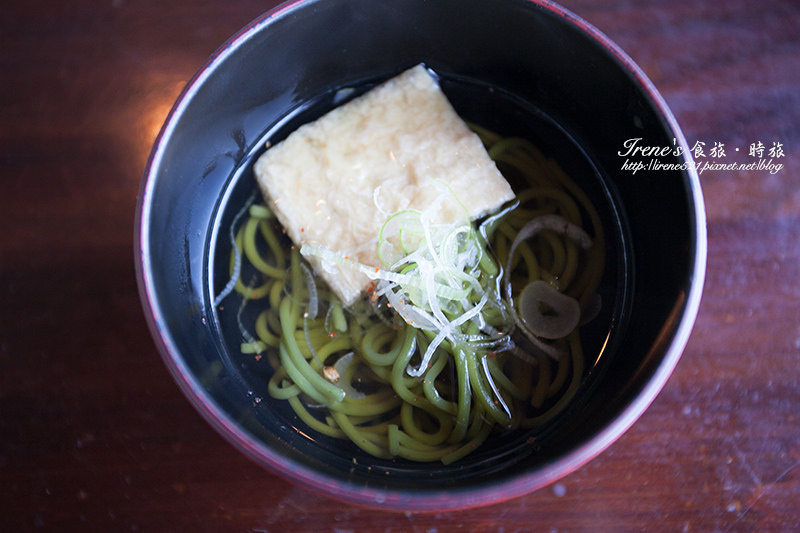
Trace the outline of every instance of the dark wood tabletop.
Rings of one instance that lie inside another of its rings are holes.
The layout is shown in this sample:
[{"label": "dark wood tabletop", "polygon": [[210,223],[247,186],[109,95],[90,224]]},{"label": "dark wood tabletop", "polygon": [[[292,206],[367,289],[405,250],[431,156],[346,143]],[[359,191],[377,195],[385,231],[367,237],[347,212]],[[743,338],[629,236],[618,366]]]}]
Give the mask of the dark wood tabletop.
[{"label": "dark wood tabletop", "polygon": [[563,4],[607,34],[643,68],[671,107],[691,146],[700,141],[709,162],[711,149],[726,163],[764,159],[761,169],[706,168],[701,174],[708,219],[708,265],[706,286],[696,325],[680,363],[661,394],[633,428],[596,459],[554,485],[512,501],[473,510],[435,514],[392,513],[348,506],[295,486],[254,464],[215,433],[179,391],[156,350],[140,307],[134,269],[133,224],[137,192],[149,150],[172,103],[195,71],[223,41],[277,2],[245,0],[44,0],[8,2],[0,19],[0,470],[0,531],[236,531],[240,532],[483,531],[796,531],[800,518],[800,4],[797,0],[730,1],[691,0],[565,0]]}]

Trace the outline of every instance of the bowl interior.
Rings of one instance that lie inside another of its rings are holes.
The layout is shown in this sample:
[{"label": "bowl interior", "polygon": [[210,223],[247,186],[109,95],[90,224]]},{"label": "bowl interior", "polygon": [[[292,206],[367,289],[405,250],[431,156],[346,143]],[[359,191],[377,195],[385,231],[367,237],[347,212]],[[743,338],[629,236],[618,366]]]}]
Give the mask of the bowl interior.
[{"label": "bowl interior", "polygon": [[[601,451],[633,423],[660,390],[679,357],[697,311],[705,262],[705,223],[697,175],[680,165],[690,161],[685,141],[661,98],[631,61],[595,29],[554,4],[521,0],[375,2],[371,0],[311,0],[287,3],[248,26],[215,54],[187,87],[167,121],[153,151],[142,186],[137,223],[138,270],[142,297],[157,343],[177,382],[204,417],[243,452],[295,481],[350,501],[408,509],[440,509],[477,505],[519,495],[564,475]],[[362,90],[420,62],[439,74],[444,89],[464,118],[537,136],[573,174],[582,175],[584,189],[603,206],[604,225],[611,230],[609,249],[613,260],[606,274],[611,334],[590,386],[564,417],[534,439],[527,434],[499,441],[450,466],[375,460],[355,448],[308,437],[288,410],[268,400],[265,380],[236,357],[226,332],[229,328],[210,303],[223,282],[214,264],[228,253],[222,237],[236,209],[255,188],[249,168],[268,138],[277,140],[301,123],[329,110],[340,88]],[[651,159],[621,156],[629,139],[642,139],[641,144],[682,148],[684,154],[659,156],[659,162],[678,164],[677,169],[633,172],[622,166],[625,162]]]}]

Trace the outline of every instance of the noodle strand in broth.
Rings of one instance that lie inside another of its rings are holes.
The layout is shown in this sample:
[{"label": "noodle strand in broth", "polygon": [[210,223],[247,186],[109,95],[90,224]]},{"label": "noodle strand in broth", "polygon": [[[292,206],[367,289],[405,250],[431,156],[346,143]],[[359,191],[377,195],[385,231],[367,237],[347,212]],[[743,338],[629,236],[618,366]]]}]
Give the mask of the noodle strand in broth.
[{"label": "noodle strand in broth", "polygon": [[[297,247],[287,245],[280,226],[265,205],[251,205],[235,235],[229,272],[236,280],[232,290],[242,296],[242,305],[260,309],[252,323],[244,324],[240,307],[238,317],[243,336],[242,354],[265,360],[271,369],[267,392],[277,400],[285,400],[308,428],[332,438],[349,440],[364,451],[379,458],[399,457],[413,461],[452,463],[477,449],[495,430],[540,427],[561,412],[575,396],[587,367],[578,326],[562,339],[527,344],[518,334],[504,350],[491,341],[458,342],[399,320],[382,298],[370,297],[346,309],[324,283],[314,279]],[[532,143],[520,138],[505,138],[473,125],[500,170],[518,187],[517,204],[501,216],[491,217],[479,226],[485,245],[485,272],[506,278],[515,296],[531,283],[540,280],[580,303],[581,317],[590,312],[604,268],[604,237],[598,214],[584,193],[553,160],[544,157]],[[508,257],[524,225],[544,215],[555,215],[591,236],[591,247],[584,249],[566,233],[545,228],[516,245],[513,257]],[[509,335],[514,323],[499,309],[487,305],[481,318],[487,326]],[[479,328],[472,319],[457,323],[471,338],[478,339]],[[249,284],[239,275],[240,270],[256,273]],[[420,368],[426,350],[431,358]],[[502,265],[510,265],[510,271],[502,272]],[[454,324],[460,317],[448,316]]]}]

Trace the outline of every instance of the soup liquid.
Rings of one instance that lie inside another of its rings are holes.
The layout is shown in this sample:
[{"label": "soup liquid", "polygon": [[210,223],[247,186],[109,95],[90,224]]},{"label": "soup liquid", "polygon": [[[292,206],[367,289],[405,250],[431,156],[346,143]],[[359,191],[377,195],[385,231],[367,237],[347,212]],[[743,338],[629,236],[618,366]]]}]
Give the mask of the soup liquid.
[{"label": "soup liquid", "polygon": [[[571,402],[559,415],[541,426],[504,434],[493,434],[483,446],[489,448],[493,456],[522,457],[536,448],[529,443],[541,441],[573,409],[586,399],[611,354],[622,326],[623,311],[627,304],[628,252],[625,245],[623,219],[615,206],[613,191],[608,188],[601,172],[573,137],[542,112],[501,91],[471,81],[443,77],[439,79],[441,87],[463,119],[505,137],[517,136],[530,141],[547,156],[553,158],[589,197],[600,218],[605,237],[605,262],[602,280],[597,291],[603,301],[599,314],[580,329],[585,360],[580,389]],[[371,88],[375,84],[365,84],[356,88],[345,88],[308,103],[269,129],[243,160],[221,200],[209,245],[210,252],[208,298],[212,302],[230,279],[231,240],[229,232],[243,206],[255,195],[258,204],[262,200],[252,172],[252,165],[263,152],[267,143],[276,144],[301,125],[315,119],[344,101]],[[344,441],[328,442],[327,438],[310,434],[284,401],[270,398],[265,388],[271,372],[261,357],[241,353],[242,328],[247,329],[267,301],[255,302],[243,308],[241,296],[233,292],[215,310],[215,324],[219,337],[225,366],[232,379],[254,399],[254,409],[266,409],[263,416],[278,417],[288,427],[294,426],[319,444],[334,451],[351,444]],[[510,176],[506,176],[516,192],[524,186]],[[480,462],[482,454],[479,448],[468,460]],[[247,285],[249,273],[243,269],[242,280]],[[284,235],[286,249],[292,245]]]}]

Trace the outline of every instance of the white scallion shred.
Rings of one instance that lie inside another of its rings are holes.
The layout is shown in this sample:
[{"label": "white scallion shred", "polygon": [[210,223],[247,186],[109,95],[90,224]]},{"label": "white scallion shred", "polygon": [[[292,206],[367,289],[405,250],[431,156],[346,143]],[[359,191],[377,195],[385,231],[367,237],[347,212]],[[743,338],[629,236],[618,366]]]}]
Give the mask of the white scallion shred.
[{"label": "white scallion shred", "polygon": [[366,397],[365,393],[356,390],[346,378],[348,367],[352,364],[354,352],[348,352],[348,353],[339,358],[333,366],[337,373],[338,373],[339,379],[335,384],[345,392],[345,396],[352,399],[362,399]]},{"label": "white scallion shred", "polygon": [[229,231],[229,235],[234,252],[234,263],[230,279],[220,293],[214,298],[213,306],[216,307],[220,305],[225,298],[233,292],[240,277],[241,269],[241,253],[235,239],[235,231],[240,219],[254,207],[254,203],[257,197],[256,193],[252,193],[245,204],[235,216],[232,223]]},{"label": "white scallion shred", "polygon": [[308,303],[306,312],[310,320],[316,319],[317,317],[319,306],[317,289],[314,281],[312,272],[310,270],[306,265],[301,263],[300,266],[304,276],[308,293]]},{"label": "white scallion shred", "polygon": [[[379,237],[383,260],[389,267],[381,268],[360,264],[323,247],[304,244],[301,248],[301,254],[329,263],[357,268],[370,279],[376,281],[373,295],[385,298],[398,315],[410,326],[435,333],[425,351],[418,366],[409,365],[406,371],[413,378],[424,374],[437,348],[447,339],[455,344],[469,344],[488,349],[507,349],[513,344],[510,340],[510,331],[501,332],[487,323],[482,313],[489,307],[505,312],[499,283],[486,275],[480,266],[485,250],[480,235],[468,220],[452,224],[435,224],[423,213],[408,209],[390,217],[381,230]],[[476,325],[481,335],[466,334],[465,325],[471,322]]]}]

